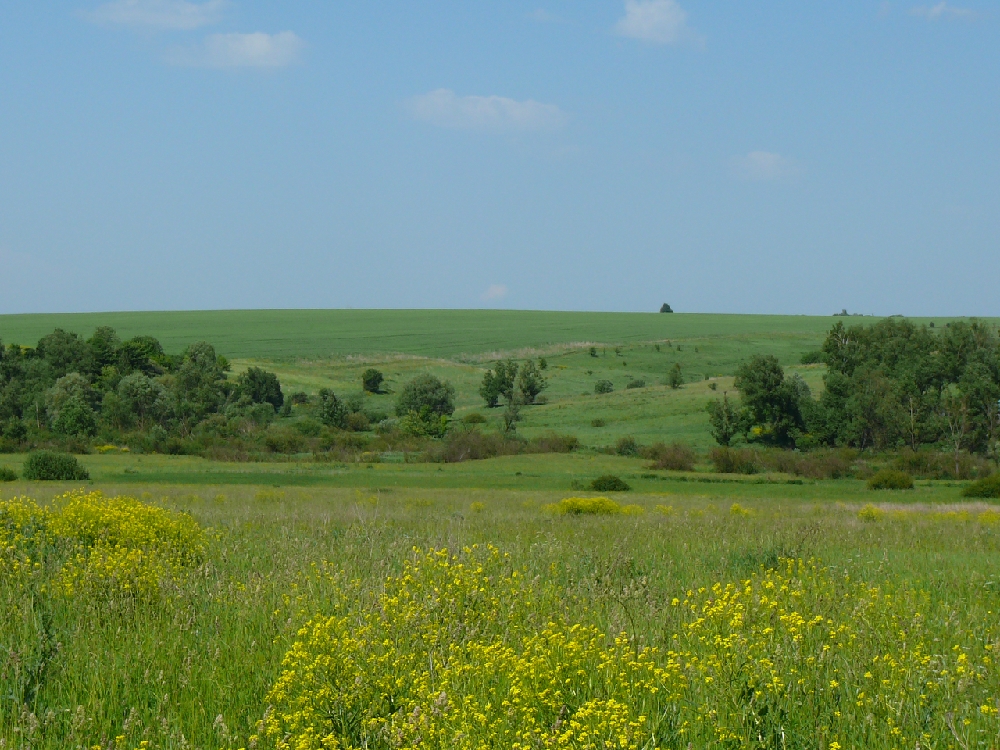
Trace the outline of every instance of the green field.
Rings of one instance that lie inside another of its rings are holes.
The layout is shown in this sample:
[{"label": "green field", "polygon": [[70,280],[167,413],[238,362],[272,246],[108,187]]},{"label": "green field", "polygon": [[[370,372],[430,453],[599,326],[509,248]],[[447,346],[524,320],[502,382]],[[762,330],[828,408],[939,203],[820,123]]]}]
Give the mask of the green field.
[{"label": "green field", "polygon": [[[994,748],[1000,746],[1000,578],[1000,513],[995,504],[963,500],[964,482],[918,480],[913,491],[874,491],[861,479],[813,480],[779,473],[716,475],[707,459],[706,403],[730,388],[737,363],[753,353],[771,353],[818,392],[825,367],[799,364],[800,356],[819,347],[834,318],[455,311],[225,311],[0,317],[2,341],[31,344],[57,325],[87,335],[96,324],[159,337],[171,352],[205,338],[231,359],[235,373],[255,364],[277,373],[285,392],[359,394],[361,371],[374,365],[385,373],[387,394],[365,396],[369,407],[389,413],[403,382],[429,371],[456,385],[457,418],[479,411],[495,430],[499,411],[485,409],[477,392],[485,369],[500,355],[547,359],[545,403],[525,408],[518,434],[570,433],[582,441],[578,451],[438,464],[395,450],[339,463],[304,454],[241,462],[109,450],[79,457],[90,482],[0,483],[0,749],[367,748],[764,748]],[[605,449],[627,434],[646,444],[681,440],[699,450],[695,472],[662,471]],[[554,509],[597,476],[611,473],[631,484],[610,515],[564,515]],[[20,474],[25,455],[0,454],[0,465]],[[663,383],[675,363],[687,381],[676,390]],[[598,379],[612,380],[614,393],[594,394]],[[308,407],[297,407],[285,425],[308,418]],[[105,493],[69,499],[79,489]]]},{"label": "green field", "polygon": [[676,339],[712,339],[721,337],[753,343],[772,338],[793,343],[819,341],[836,319],[829,317],[754,315],[562,312],[494,310],[237,310],[225,311],[130,312],[0,315],[0,337],[4,342],[31,345],[57,327],[87,336],[102,324],[116,329],[120,336],[151,335],[160,339],[168,353],[176,353],[194,341],[208,340],[222,354],[232,358],[280,359],[323,358],[356,354],[395,353],[450,358],[588,342],[610,345]]}]

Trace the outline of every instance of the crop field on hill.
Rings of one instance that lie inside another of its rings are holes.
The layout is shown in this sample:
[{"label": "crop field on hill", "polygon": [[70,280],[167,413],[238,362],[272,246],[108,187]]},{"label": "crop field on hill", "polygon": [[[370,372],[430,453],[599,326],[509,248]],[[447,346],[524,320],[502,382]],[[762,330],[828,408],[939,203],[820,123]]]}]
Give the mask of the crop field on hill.
[{"label": "crop field on hill", "polygon": [[728,337],[752,346],[755,341],[772,340],[777,347],[820,341],[832,323],[830,317],[750,315],[562,312],[491,310],[237,310],[221,311],[134,312],[0,315],[0,335],[5,343],[33,344],[58,326],[88,338],[97,326],[112,326],[124,339],[136,335],[155,335],[171,354],[198,340],[208,341],[229,358],[282,359],[316,358],[375,353],[398,353],[445,358],[587,342],[609,345],[677,339]]}]

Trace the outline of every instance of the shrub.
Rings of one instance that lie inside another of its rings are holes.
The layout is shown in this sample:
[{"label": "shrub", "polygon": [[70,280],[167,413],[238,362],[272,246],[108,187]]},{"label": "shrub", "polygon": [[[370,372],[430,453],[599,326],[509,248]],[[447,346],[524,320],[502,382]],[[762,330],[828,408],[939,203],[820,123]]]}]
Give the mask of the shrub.
[{"label": "shrub", "polygon": [[322,423],[329,427],[344,428],[347,412],[346,407],[333,391],[324,388],[319,391],[318,395],[319,403],[317,411],[317,415]]},{"label": "shrub", "polygon": [[596,428],[600,428],[606,426],[607,421],[601,418],[596,418],[591,421],[591,426]]},{"label": "shrub", "polygon": [[525,449],[526,453],[569,453],[579,448],[580,444],[579,439],[572,435],[562,435],[554,433],[548,433],[530,439]]},{"label": "shrub", "polygon": [[622,513],[623,509],[621,505],[607,497],[568,497],[551,506],[547,506],[552,512],[565,515],[613,515]]},{"label": "shrub", "polygon": [[914,485],[912,477],[908,474],[904,472],[892,469],[882,469],[870,477],[867,483],[868,488],[872,490],[902,490],[913,489]]},{"label": "shrub", "polygon": [[805,365],[823,363],[825,360],[825,356],[822,350],[814,350],[803,354],[800,359],[800,363]]},{"label": "shrub", "polygon": [[367,431],[371,425],[368,416],[363,412],[352,412],[345,417],[344,424],[346,429],[356,432]]},{"label": "shrub", "polygon": [[472,412],[463,416],[461,420],[464,424],[472,425],[485,424],[487,421],[486,417],[476,412]]},{"label": "shrub", "polygon": [[639,455],[642,447],[632,436],[623,436],[617,441],[615,447],[615,451],[616,455],[633,457]]},{"label": "shrub", "polygon": [[7,467],[0,467],[0,482],[11,482],[17,480],[17,475],[15,471]]},{"label": "shrub", "polygon": [[631,487],[623,480],[616,475],[606,474],[595,479],[590,483],[590,488],[595,491],[602,492],[609,492],[630,491]]},{"label": "shrub", "polygon": [[613,392],[614,389],[611,381],[606,379],[601,379],[596,382],[594,390],[596,394],[605,394]]},{"label": "shrub", "polygon": [[303,391],[298,391],[291,394],[290,399],[291,403],[295,405],[300,405],[308,403],[309,399],[308,395]]},{"label": "shrub", "polygon": [[258,367],[250,367],[236,379],[236,393],[240,396],[245,396],[255,403],[269,403],[275,411],[281,408],[284,402],[284,396],[277,376]]},{"label": "shrub", "polygon": [[966,497],[987,499],[992,498],[1000,498],[1000,474],[994,474],[972,483],[963,489],[961,494]]},{"label": "shrub", "polygon": [[967,453],[961,453],[958,458],[958,470],[956,474],[956,463],[954,454],[931,450],[914,451],[908,448],[900,452],[893,461],[892,467],[918,478],[927,479],[956,479],[979,478],[987,476],[993,471],[990,462],[981,456],[974,456]]},{"label": "shrub", "polygon": [[626,385],[626,389],[636,389],[643,388],[647,385],[644,379],[633,379]]},{"label": "shrub", "polygon": [[686,471],[693,471],[696,458],[695,451],[688,446],[678,442],[674,442],[669,446],[662,443],[657,443],[646,450],[645,455],[654,461],[650,468],[661,470]]},{"label": "shrub", "polygon": [[370,393],[377,394],[381,392],[381,388],[384,378],[383,374],[378,370],[374,368],[367,368],[362,375],[362,382],[363,390]]},{"label": "shrub", "polygon": [[755,452],[745,449],[737,449],[725,447],[712,448],[710,459],[717,473],[744,474],[756,474],[761,468]]},{"label": "shrub", "polygon": [[31,481],[67,481],[90,480],[89,473],[78,462],[75,456],[49,451],[38,451],[30,454],[26,460],[22,472],[24,479]]},{"label": "shrub", "polygon": [[668,375],[667,384],[673,389],[678,389],[684,382],[682,371],[679,363],[675,363]]},{"label": "shrub", "polygon": [[453,386],[430,374],[422,374],[412,379],[403,387],[396,405],[396,413],[398,417],[404,417],[411,413],[421,414],[425,409],[438,416],[449,416],[455,412],[454,402],[455,390]]}]

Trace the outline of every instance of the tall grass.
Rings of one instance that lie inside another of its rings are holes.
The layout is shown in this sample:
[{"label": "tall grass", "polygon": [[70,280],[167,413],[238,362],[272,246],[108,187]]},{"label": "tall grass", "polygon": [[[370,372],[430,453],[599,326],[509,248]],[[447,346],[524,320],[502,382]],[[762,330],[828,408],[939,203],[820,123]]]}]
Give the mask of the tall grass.
[{"label": "tall grass", "polygon": [[[543,746],[598,747],[598,737],[622,747],[782,747],[962,747],[996,744],[999,677],[995,664],[997,564],[1000,560],[1000,515],[981,504],[947,509],[883,504],[867,521],[858,518],[859,506],[740,499],[746,513],[730,512],[731,500],[671,497],[671,513],[555,516],[542,508],[565,495],[463,491],[319,491],[230,489],[194,496],[183,490],[139,502],[92,499],[67,514],[68,500],[40,504],[1,501],[0,684],[18,697],[0,702],[0,738],[5,748],[121,747],[200,748],[274,747],[302,736],[292,718],[298,709],[313,711],[320,729],[356,746],[362,730],[390,747],[399,737],[421,747],[458,747],[475,737],[513,748],[515,740]],[[102,576],[116,547],[162,561],[146,569],[157,585],[137,594],[127,576]],[[100,596],[52,586],[77,557],[76,569],[104,581]],[[515,722],[497,709],[519,687]],[[349,655],[362,669],[349,680],[337,676]],[[487,731],[496,720],[528,738],[515,737]],[[628,499],[651,510],[663,498],[635,496]],[[332,668],[299,679],[318,658]],[[370,694],[379,699],[350,704],[336,697]]]}]

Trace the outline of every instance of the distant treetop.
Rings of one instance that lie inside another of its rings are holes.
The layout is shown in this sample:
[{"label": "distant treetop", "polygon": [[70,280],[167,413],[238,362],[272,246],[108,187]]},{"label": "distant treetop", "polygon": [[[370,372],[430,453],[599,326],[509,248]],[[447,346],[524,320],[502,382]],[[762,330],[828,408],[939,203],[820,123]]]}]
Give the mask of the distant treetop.
[{"label": "distant treetop", "polygon": [[659,311],[661,313],[672,313],[673,311],[668,303],[663,303]]}]

